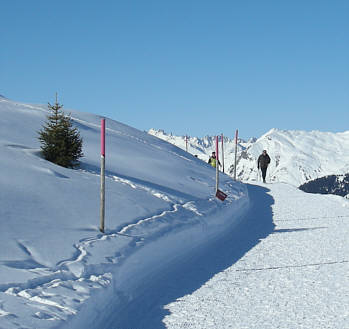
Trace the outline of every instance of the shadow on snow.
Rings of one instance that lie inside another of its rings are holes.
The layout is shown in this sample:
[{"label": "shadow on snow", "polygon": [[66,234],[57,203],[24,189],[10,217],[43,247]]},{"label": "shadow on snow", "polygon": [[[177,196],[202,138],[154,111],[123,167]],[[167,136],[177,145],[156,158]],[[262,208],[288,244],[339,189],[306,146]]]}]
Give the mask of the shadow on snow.
[{"label": "shadow on snow", "polygon": [[248,213],[237,227],[233,228],[217,240],[206,244],[196,252],[153,277],[144,283],[145,288],[142,294],[122,309],[115,310],[109,319],[108,329],[160,329],[165,327],[163,319],[170,312],[163,307],[185,295],[191,294],[216,274],[225,270],[238,261],[248,251],[273,232],[274,228],[271,206],[274,202],[273,198],[266,193],[270,190],[263,187],[247,184],[248,190],[251,202],[251,207]]}]

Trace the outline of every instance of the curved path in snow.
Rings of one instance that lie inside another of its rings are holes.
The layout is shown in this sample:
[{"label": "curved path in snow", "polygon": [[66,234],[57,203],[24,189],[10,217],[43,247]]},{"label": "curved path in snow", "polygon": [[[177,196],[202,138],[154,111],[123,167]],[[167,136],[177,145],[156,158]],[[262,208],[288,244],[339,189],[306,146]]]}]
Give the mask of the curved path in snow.
[{"label": "curved path in snow", "polygon": [[[272,206],[274,229],[272,233],[231,266],[216,274],[194,293],[182,297],[166,306],[170,313],[164,320],[164,328],[237,328],[241,329],[264,328],[299,328],[318,329],[325,328],[338,329],[349,328],[348,308],[349,302],[349,246],[348,242],[349,230],[349,201],[336,196],[307,194],[285,184],[267,185],[275,202]],[[263,220],[263,215],[256,211],[249,215]],[[250,197],[258,205],[262,200]],[[250,190],[256,187],[250,186]]]},{"label": "curved path in snow", "polygon": [[249,193],[252,204],[251,210],[238,228],[228,232],[218,240],[192,252],[187,258],[178,260],[176,263],[145,281],[140,295],[131,302],[126,303],[124,309],[114,314],[104,328],[140,328],[144,329],[165,328],[175,329],[184,328],[237,328],[241,329],[282,328],[331,328],[341,329],[349,327],[348,311],[349,299],[349,246],[347,240],[349,229],[349,202],[337,196],[306,194],[291,186],[284,184],[260,185],[248,185]]},{"label": "curved path in snow", "polygon": [[[195,249],[189,250],[187,257],[177,259],[160,272],[153,273],[153,276],[144,281],[140,292],[134,300],[126,302],[124,308],[120,310],[120,305],[112,312],[114,316],[110,317],[103,328],[116,329],[140,328],[145,329],[166,328],[163,321],[170,314],[165,305],[172,303],[186,295],[192,294],[218,273],[224,271],[238,261],[247,252],[257,245],[261,239],[265,239],[274,229],[274,225],[272,221],[272,210],[273,198],[267,194],[267,189],[263,187],[250,185],[249,190],[249,195],[252,202],[258,200],[253,205],[247,216],[239,225],[226,232],[217,239]],[[177,328],[187,328],[186,324],[175,319],[175,323],[179,323]],[[207,328],[199,323],[197,328]],[[192,316],[187,313],[188,319]]]}]

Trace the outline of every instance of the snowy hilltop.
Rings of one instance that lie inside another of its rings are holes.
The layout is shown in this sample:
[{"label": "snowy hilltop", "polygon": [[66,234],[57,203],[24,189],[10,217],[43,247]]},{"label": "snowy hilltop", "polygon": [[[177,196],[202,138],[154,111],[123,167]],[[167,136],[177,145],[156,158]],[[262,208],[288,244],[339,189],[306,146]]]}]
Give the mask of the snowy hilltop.
[{"label": "snowy hilltop", "polygon": [[237,225],[249,207],[249,199],[246,186],[222,174],[220,178],[220,187],[229,197],[223,202],[214,197],[215,187],[215,172],[213,168],[175,146],[143,132],[110,119],[106,119],[106,201],[105,234],[99,233],[100,183],[100,117],[92,114],[63,109],[72,116],[73,123],[79,130],[83,139],[83,156],[80,168],[76,170],[61,167],[42,159],[37,133],[45,123],[48,112],[47,106],[24,104],[0,97],[0,146],[1,150],[0,173],[1,224],[0,239],[0,328],[12,329],[19,328],[99,328],[111,314],[120,313],[126,302],[133,299],[143,285],[143,281],[166,268],[178,259]]},{"label": "snowy hilltop", "polygon": [[[272,160],[267,174],[270,182],[283,182],[298,186],[306,182],[323,176],[337,174],[345,174],[349,172],[349,131],[339,133],[335,133],[315,131],[308,132],[304,131],[289,131],[272,129],[256,140],[255,138],[245,141],[238,139],[237,158],[237,179],[245,181],[254,181],[258,180],[258,174],[256,168],[256,162],[263,149],[266,149]],[[161,130],[150,129],[149,134],[156,136],[173,144],[185,150],[187,146],[189,153],[196,155],[204,161],[207,161],[209,156],[215,149],[215,137],[207,136],[203,138],[189,137],[186,146],[186,137],[168,134]],[[232,175],[234,169],[235,149],[235,140],[224,136],[224,152],[225,172]]]}]

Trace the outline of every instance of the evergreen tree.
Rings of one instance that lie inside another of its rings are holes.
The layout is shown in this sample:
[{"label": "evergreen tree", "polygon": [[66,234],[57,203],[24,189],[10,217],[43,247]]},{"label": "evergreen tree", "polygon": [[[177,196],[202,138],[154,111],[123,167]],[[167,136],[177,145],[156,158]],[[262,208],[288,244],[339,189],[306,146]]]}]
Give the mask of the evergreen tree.
[{"label": "evergreen tree", "polygon": [[68,168],[74,168],[79,164],[78,159],[83,156],[82,149],[82,139],[78,130],[79,129],[73,127],[70,115],[66,116],[62,110],[63,105],[58,104],[57,99],[55,105],[48,103],[48,107],[51,113],[47,117],[46,125],[38,132],[39,136],[38,138],[41,143],[41,147],[42,153],[45,159],[58,165]]}]

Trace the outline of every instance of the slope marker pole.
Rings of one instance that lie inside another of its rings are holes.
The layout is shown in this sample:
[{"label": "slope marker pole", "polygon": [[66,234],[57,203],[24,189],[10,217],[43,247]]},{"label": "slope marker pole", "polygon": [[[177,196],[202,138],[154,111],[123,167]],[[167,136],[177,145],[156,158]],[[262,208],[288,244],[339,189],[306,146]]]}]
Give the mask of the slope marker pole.
[{"label": "slope marker pole", "polygon": [[105,231],[105,180],[105,118],[101,119],[101,171],[100,176],[101,180],[100,187],[100,230],[103,234]]},{"label": "slope marker pole", "polygon": [[224,137],[222,132],[221,136],[221,140],[222,156],[222,167],[223,173],[225,172],[224,161]]},{"label": "slope marker pole", "polygon": [[216,193],[217,193],[219,186],[219,147],[218,138],[219,138],[217,134],[216,139]]},{"label": "slope marker pole", "polygon": [[236,182],[236,175],[237,167],[236,169],[237,163],[237,151],[238,135],[238,129],[236,129],[235,138],[235,157],[234,172],[234,179]]}]

